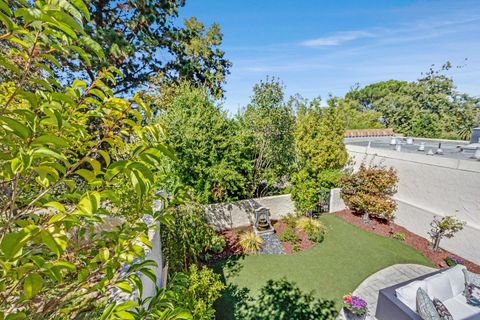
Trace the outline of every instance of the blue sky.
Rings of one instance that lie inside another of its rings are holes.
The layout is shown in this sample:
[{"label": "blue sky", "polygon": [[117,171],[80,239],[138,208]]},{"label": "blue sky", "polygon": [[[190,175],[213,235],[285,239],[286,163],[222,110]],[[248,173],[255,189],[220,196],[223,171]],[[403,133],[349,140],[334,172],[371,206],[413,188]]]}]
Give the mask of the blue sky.
[{"label": "blue sky", "polygon": [[421,1],[405,0],[385,0],[381,1],[365,0],[310,1],[302,0],[293,1],[281,0],[188,0],[181,13],[183,17],[196,16],[206,24],[219,23],[224,35],[223,49],[233,64],[226,86],[225,108],[232,113],[248,103],[254,84],[268,76],[279,77],[286,87],[286,95],[298,93],[307,98],[319,96],[326,98],[329,94],[343,95],[355,84],[365,85],[378,81],[392,79],[415,80],[434,63],[439,67],[448,60],[463,67],[449,71],[460,90],[475,95],[480,95],[480,0],[425,0]]}]

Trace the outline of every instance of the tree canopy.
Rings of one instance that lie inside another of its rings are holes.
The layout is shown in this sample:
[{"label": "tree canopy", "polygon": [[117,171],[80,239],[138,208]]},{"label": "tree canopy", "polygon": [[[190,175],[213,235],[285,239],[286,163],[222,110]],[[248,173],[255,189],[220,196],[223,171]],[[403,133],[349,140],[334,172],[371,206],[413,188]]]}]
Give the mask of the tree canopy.
[{"label": "tree canopy", "polygon": [[387,127],[391,127],[397,132],[412,136],[435,138],[453,138],[468,139],[472,128],[480,124],[480,99],[472,97],[457,90],[452,79],[446,76],[444,72],[451,68],[450,63],[446,63],[440,70],[431,69],[416,81],[411,82],[392,80],[375,83],[362,88],[356,88],[349,92],[345,98],[350,101],[356,101],[360,106],[359,110],[363,112],[375,111],[380,113],[383,124]]}]

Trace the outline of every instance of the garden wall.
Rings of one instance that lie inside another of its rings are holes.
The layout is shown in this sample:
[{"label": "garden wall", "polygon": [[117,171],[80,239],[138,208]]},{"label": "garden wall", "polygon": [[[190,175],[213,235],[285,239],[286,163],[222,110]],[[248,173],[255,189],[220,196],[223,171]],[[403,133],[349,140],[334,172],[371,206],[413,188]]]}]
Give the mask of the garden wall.
[{"label": "garden wall", "polygon": [[270,209],[271,219],[278,220],[290,213],[294,213],[294,205],[289,194],[285,195],[282,195],[251,199],[228,203],[210,204],[206,210],[206,216],[209,223],[211,225],[218,231],[252,225],[253,223],[255,208],[264,207]]},{"label": "garden wall", "polygon": [[386,166],[392,166],[397,170],[399,178],[398,191],[394,198],[398,204],[396,215],[396,222],[413,232],[422,236],[428,238],[429,225],[435,215],[439,216],[454,215],[468,223],[454,238],[442,240],[442,247],[474,262],[480,263],[480,162],[419,154],[405,153],[387,150],[350,145],[346,145],[347,149],[357,169],[361,162],[381,163]]}]

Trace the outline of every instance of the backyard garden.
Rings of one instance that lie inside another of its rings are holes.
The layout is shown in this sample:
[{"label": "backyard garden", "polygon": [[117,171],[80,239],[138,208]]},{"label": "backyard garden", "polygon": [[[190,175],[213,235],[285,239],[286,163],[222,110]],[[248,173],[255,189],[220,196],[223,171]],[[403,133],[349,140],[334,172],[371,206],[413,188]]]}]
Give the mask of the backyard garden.
[{"label": "backyard garden", "polygon": [[[397,177],[394,169],[364,165],[353,172],[343,140],[346,129],[391,126],[403,133],[424,133],[433,136],[465,134],[462,121],[469,124],[477,120],[479,101],[456,90],[452,80],[433,70],[417,81],[386,83],[353,89],[344,98],[306,99],[298,95],[287,97],[281,80],[269,77],[253,86],[251,100],[233,116],[223,110],[224,86],[231,64],[221,49],[222,35],[219,24],[206,25],[194,17],[178,21],[184,1],[168,1],[0,0],[0,320],[45,319],[157,320],[188,319],[333,319],[342,306],[342,296],[353,291],[368,275],[393,264],[410,263],[437,267],[439,260],[410,244],[410,234],[374,234],[370,226],[393,226]],[[289,193],[294,203],[291,215],[271,222],[265,212],[258,225],[270,232],[266,237],[280,254],[264,254],[266,240],[248,224],[239,229],[216,230],[206,215],[207,205]],[[341,214],[313,216],[323,195],[335,187],[342,188],[342,197],[356,216],[354,223]],[[440,239],[451,237],[465,225],[451,216],[432,221],[432,250],[440,252]],[[417,98],[406,108],[397,104],[396,109],[409,116],[426,99],[430,108],[404,122],[385,109],[414,92]],[[145,258],[161,244],[162,261]],[[469,263],[457,257],[441,257],[447,263]]]}]

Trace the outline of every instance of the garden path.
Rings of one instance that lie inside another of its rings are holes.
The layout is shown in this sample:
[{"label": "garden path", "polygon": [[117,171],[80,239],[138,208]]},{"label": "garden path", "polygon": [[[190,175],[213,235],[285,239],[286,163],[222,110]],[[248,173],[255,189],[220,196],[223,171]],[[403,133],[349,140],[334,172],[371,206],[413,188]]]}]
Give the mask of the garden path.
[{"label": "garden path", "polygon": [[[379,290],[406,281],[410,280],[435,271],[437,269],[417,264],[397,264],[381,270],[365,279],[352,294],[359,296],[367,301],[369,310],[367,318],[369,320],[377,319],[375,317],[378,295]],[[336,320],[342,320],[346,319],[342,310]]]}]

